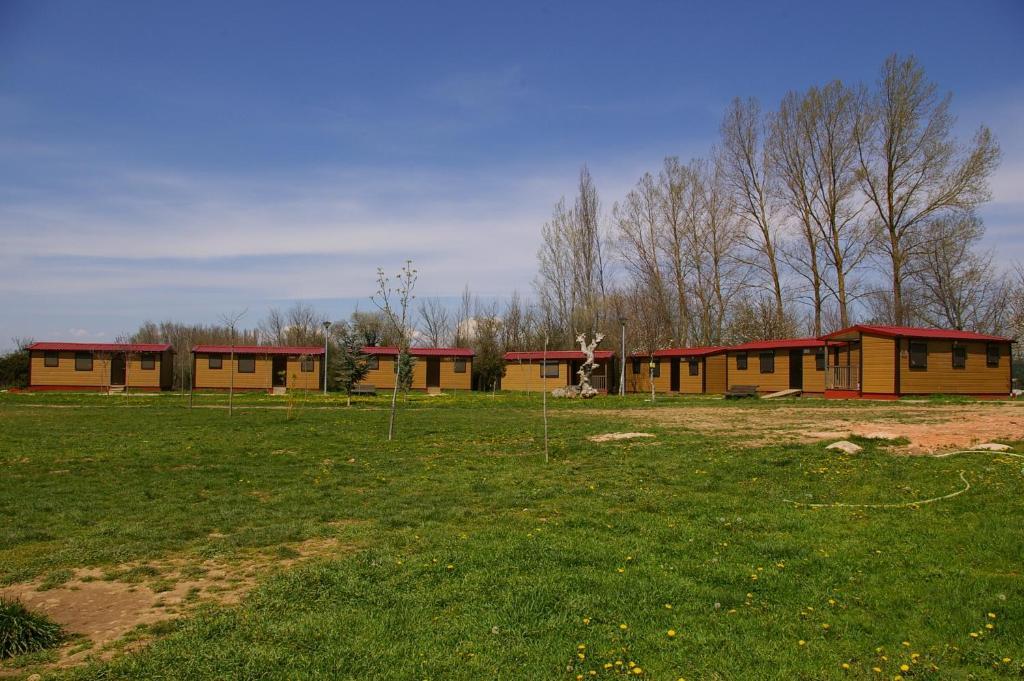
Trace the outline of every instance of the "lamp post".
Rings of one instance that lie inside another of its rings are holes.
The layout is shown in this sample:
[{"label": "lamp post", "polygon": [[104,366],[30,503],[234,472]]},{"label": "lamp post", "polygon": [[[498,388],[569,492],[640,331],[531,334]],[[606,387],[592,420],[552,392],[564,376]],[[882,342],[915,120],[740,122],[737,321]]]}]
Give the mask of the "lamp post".
[{"label": "lamp post", "polygon": [[328,375],[327,371],[328,347],[328,337],[329,339],[328,331],[332,324],[330,321],[324,321],[323,326],[325,334],[324,347],[323,370],[323,390],[325,397],[327,394],[327,385]]},{"label": "lamp post", "polygon": [[625,366],[626,362],[625,345],[625,327],[626,321],[625,317],[620,317],[619,321],[621,326],[621,361],[620,372],[619,395],[624,397],[625,393]]}]

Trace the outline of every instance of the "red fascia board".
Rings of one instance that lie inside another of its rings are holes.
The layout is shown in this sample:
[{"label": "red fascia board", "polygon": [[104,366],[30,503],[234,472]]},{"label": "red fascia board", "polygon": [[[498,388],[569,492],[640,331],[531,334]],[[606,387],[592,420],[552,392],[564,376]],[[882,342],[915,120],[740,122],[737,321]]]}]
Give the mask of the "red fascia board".
[{"label": "red fascia board", "polygon": [[858,324],[823,336],[820,338],[828,339],[854,332],[858,332],[897,338],[914,338],[1013,343],[1012,339],[1005,337],[968,331],[945,329],[882,325],[868,325]]},{"label": "red fascia board", "polygon": [[[529,351],[509,352],[504,355],[505,361],[521,361],[542,360],[546,358],[548,360],[581,360],[586,359],[586,355],[582,351],[558,350],[553,350],[546,353],[543,351]],[[615,353],[609,350],[599,350],[594,352],[595,359],[600,359],[604,360],[612,358]]]},{"label": "red fascia board", "polygon": [[214,353],[244,355],[324,355],[324,348],[320,346],[241,346],[219,345],[197,345],[192,348],[192,353]]},{"label": "red fascia board", "polygon": [[172,349],[171,344],[127,343],[87,343],[65,342],[36,342],[26,348],[31,351],[82,351],[105,352],[164,352]]},{"label": "red fascia board", "polygon": [[[473,350],[468,348],[438,348],[414,347],[409,349],[409,355],[416,357],[472,357],[476,355]],[[399,353],[399,348],[392,346],[367,346],[362,349],[363,354],[367,355],[386,356],[397,356]]]}]

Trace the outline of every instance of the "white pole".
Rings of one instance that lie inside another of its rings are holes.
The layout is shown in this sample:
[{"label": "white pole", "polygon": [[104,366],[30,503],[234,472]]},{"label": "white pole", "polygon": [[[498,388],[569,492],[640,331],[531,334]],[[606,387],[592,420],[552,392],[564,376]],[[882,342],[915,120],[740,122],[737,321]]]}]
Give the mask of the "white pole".
[{"label": "white pole", "polygon": [[619,396],[625,396],[625,366],[626,362],[625,345],[625,317],[620,320],[621,324],[621,358],[620,377]]},{"label": "white pole", "polygon": [[542,362],[542,403],[544,427],[544,443],[545,463],[548,463],[549,459],[548,430],[548,425],[546,405],[546,399],[547,391],[546,387],[547,375],[547,359],[548,337],[545,333],[544,348]]},{"label": "white pole", "polygon": [[328,334],[331,322],[326,320],[323,324],[325,332],[323,365],[323,388],[324,396],[327,397],[327,379],[328,339]]}]

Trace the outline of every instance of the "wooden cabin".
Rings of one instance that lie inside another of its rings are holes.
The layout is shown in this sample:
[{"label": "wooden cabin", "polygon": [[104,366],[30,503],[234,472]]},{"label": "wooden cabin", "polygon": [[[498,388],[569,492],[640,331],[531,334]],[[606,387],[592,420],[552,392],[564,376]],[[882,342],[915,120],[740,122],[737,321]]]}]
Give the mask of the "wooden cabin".
[{"label": "wooden cabin", "polygon": [[[586,355],[580,350],[551,350],[546,352],[540,351],[509,352],[504,355],[505,363],[505,374],[501,381],[501,390],[537,392],[578,384],[577,372],[586,360]],[[610,383],[614,376],[614,352],[609,350],[595,350],[594,355],[596,366],[591,376],[591,385],[601,393],[607,394]]]},{"label": "wooden cabin", "polygon": [[791,389],[800,390],[802,395],[823,395],[825,391],[826,362],[824,341],[817,338],[800,338],[749,342],[728,348],[726,355],[727,372],[726,379],[728,386],[755,386],[760,395]]},{"label": "wooden cabin", "polygon": [[35,391],[57,391],[90,390],[113,392],[132,391],[158,391],[171,389],[173,381],[173,348],[168,344],[111,343],[38,342],[30,345],[29,389]]},{"label": "wooden cabin", "polygon": [[653,353],[634,353],[629,356],[626,371],[626,392],[649,393],[653,382],[655,392],[685,394],[723,394],[726,390],[726,356],[727,348],[719,346],[659,349]]},{"label": "wooden cabin", "polygon": [[198,345],[192,348],[193,374],[193,389],[223,391],[230,388],[236,391],[263,391],[273,393],[281,393],[290,390],[322,390],[324,348],[311,346],[254,346]]},{"label": "wooden cabin", "polygon": [[907,395],[952,394],[985,397],[1006,397],[1010,394],[1012,374],[1012,339],[964,331],[894,326],[856,325],[822,337],[828,345],[826,397],[892,399]]},{"label": "wooden cabin", "polygon": [[[474,352],[467,348],[447,348],[413,347],[408,350],[414,359],[412,389],[430,392],[439,392],[445,390],[470,390],[472,386],[472,364]],[[370,370],[362,382],[362,386],[371,386],[380,391],[392,390],[394,386],[399,351],[398,347],[368,346],[361,351],[370,359]]]}]

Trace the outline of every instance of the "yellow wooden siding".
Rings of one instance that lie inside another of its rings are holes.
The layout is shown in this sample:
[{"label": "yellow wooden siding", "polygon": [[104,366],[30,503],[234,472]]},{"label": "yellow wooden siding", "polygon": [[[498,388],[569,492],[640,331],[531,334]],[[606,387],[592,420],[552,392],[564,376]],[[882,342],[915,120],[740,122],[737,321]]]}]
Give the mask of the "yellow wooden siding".
[{"label": "yellow wooden siding", "polygon": [[569,363],[565,360],[558,361],[558,376],[544,379],[541,374],[541,361],[523,361],[513,360],[506,363],[505,374],[501,382],[501,390],[533,392],[541,392],[546,385],[548,390],[566,386],[569,379]]},{"label": "yellow wooden siding", "polygon": [[[105,388],[110,386],[111,356],[107,353],[93,352],[93,367],[91,371],[76,371],[75,366],[75,351],[58,351],[58,367],[45,367],[45,351],[32,351],[30,357],[31,385],[43,387],[53,386]],[[162,366],[166,358],[171,357],[171,353],[155,353],[155,369],[142,370],[141,365],[141,357],[137,354],[131,355],[126,363],[126,384],[129,388],[133,387],[153,389],[161,387]]]},{"label": "yellow wooden siding", "polygon": [[966,367],[962,369],[952,369],[952,341],[928,340],[927,370],[909,369],[909,340],[900,339],[900,390],[902,394],[1008,394],[1010,389],[1009,344],[1000,344],[1000,359],[998,367],[988,367],[986,361],[986,342],[961,342],[967,348]]},{"label": "yellow wooden siding", "polygon": [[297,356],[289,356],[287,360],[286,379],[286,385],[289,390],[305,390],[310,391],[323,389],[320,381],[321,359],[319,356],[313,358],[313,371],[305,372],[302,371],[302,359]]},{"label": "yellow wooden siding", "polygon": [[[705,369],[701,358],[696,358],[697,376],[691,376],[689,360],[685,358],[679,358],[679,394],[703,394],[703,377]],[[667,366],[663,366],[663,371],[667,368],[669,372],[669,386],[671,386],[671,360],[669,360]]]},{"label": "yellow wooden siding", "polygon": [[747,353],[748,363],[746,370],[736,369],[736,359],[737,353],[728,353],[728,386],[745,385],[757,386],[758,392],[767,393],[789,389],[789,349],[775,350],[774,373],[760,373],[760,351],[751,351]]},{"label": "yellow wooden siding", "polygon": [[[471,358],[466,358],[464,374],[455,372],[455,357],[440,357],[440,389],[445,390],[469,390],[472,386],[472,363]],[[395,381],[394,364],[398,358],[391,356],[379,356],[379,364],[377,369],[369,371],[362,384],[374,387],[378,390],[392,389]],[[428,357],[414,357],[412,389],[421,390],[426,390],[426,374]]]},{"label": "yellow wooden siding", "polygon": [[[626,368],[626,383],[628,392],[639,393],[647,393],[651,392],[650,367],[650,357],[639,358],[639,373],[634,373],[634,359],[629,359]],[[671,377],[671,369],[670,358],[656,358],[660,366],[660,375],[653,379],[655,393],[670,393]],[[685,367],[681,367],[681,372],[685,370]]]},{"label": "yellow wooden siding", "polygon": [[[861,389],[864,393],[887,394],[895,394],[895,369],[896,365],[895,346],[894,338],[863,334],[861,340],[860,355],[863,359]],[[858,357],[855,351],[853,357]]]},{"label": "yellow wooden siding", "polygon": [[723,394],[727,390],[726,369],[726,354],[719,354],[705,357],[707,377],[705,390],[706,394]]},{"label": "yellow wooden siding", "polygon": [[238,373],[236,367],[240,356],[236,355],[233,364],[229,353],[222,353],[223,360],[221,369],[209,369],[209,353],[195,353],[195,365],[194,388],[199,389],[226,389],[232,386],[232,374],[234,372],[233,387],[242,390],[262,389],[269,390],[272,385],[272,361],[269,356],[255,356],[255,373]]}]

